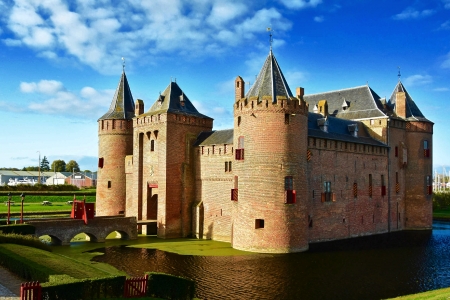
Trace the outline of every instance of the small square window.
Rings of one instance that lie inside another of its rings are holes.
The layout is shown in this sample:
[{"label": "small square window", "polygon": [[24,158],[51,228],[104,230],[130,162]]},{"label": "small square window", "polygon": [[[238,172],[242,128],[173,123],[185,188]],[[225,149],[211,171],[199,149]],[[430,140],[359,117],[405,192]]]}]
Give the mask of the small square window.
[{"label": "small square window", "polygon": [[108,189],[110,189],[112,184],[111,185],[111,181],[108,181]]},{"label": "small square window", "polygon": [[264,219],[256,219],[255,222],[255,229],[260,229],[264,228]]}]

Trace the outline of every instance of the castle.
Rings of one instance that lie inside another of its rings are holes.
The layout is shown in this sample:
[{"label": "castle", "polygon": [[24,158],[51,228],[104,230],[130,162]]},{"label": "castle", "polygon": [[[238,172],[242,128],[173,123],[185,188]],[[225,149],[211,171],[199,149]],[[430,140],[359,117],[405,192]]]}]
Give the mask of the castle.
[{"label": "castle", "polygon": [[230,242],[234,248],[253,252],[280,253],[306,251],[310,243],[411,229],[432,229],[432,159],[431,155],[433,123],[426,119],[399,80],[389,99],[380,98],[368,85],[306,96],[303,88],[297,88],[293,95],[271,49],[256,80],[245,96],[245,81],[239,76],[235,79],[234,128],[227,130],[213,130],[213,119],[199,112],[176,82],[172,82],[146,112],[142,99],[135,103],[124,71],[108,112],[98,120],[99,150],[99,163],[97,193],[97,215],[114,215],[137,216],[141,233],[154,234],[162,238],[193,237]]}]

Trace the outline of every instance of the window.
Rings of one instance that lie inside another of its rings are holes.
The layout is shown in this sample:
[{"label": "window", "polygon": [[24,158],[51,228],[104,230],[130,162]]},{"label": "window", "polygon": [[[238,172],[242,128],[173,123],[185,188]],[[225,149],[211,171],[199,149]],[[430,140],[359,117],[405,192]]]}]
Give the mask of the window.
[{"label": "window", "polygon": [[215,145],[212,145],[212,154],[215,154]]},{"label": "window", "polygon": [[107,183],[108,189],[110,189],[112,184],[111,185],[111,181],[107,181],[109,182]]},{"label": "window", "polygon": [[395,186],[396,190],[396,193],[399,193],[400,192],[399,179],[398,172],[396,172],[396,188]]},{"label": "window", "polygon": [[292,204],[296,203],[296,192],[293,188],[293,177],[291,176],[287,176],[286,175],[284,185],[285,183],[285,203],[288,204]]},{"label": "window", "polygon": [[225,172],[228,172],[228,162],[225,162]]},{"label": "window", "polygon": [[238,124],[236,125],[240,126],[241,122],[241,116],[238,116],[238,121],[237,119]]},{"label": "window", "polygon": [[229,161],[226,161],[225,164],[225,172],[231,172],[232,170],[232,165],[231,163],[233,162]]},{"label": "window", "polygon": [[201,154],[204,154],[204,146],[201,146]]},{"label": "window", "polygon": [[324,182],[323,191],[321,195],[321,201],[324,202],[334,202],[335,200],[335,195],[333,192],[332,194],[331,183],[330,181],[326,181]]},{"label": "window", "polygon": [[372,198],[373,185],[372,184],[372,174],[369,174],[369,197]]},{"label": "window", "polygon": [[429,144],[427,140],[424,140],[423,144],[424,152],[424,157],[430,157],[430,153]]},{"label": "window", "polygon": [[432,195],[432,176],[426,176],[426,191],[427,195]]},{"label": "window", "polygon": [[99,158],[98,162],[98,166],[99,168],[103,168],[104,164],[104,158],[102,157],[100,158]]},{"label": "window", "polygon": [[384,179],[384,175],[381,175],[381,195],[384,196],[386,195],[386,188]]},{"label": "window", "polygon": [[[150,142],[150,151],[152,151],[153,153],[155,144],[154,142],[156,141],[152,140]],[[203,147],[202,148],[203,150]]]},{"label": "window", "polygon": [[255,219],[255,229],[260,229],[264,228],[264,219]]},{"label": "window", "polygon": [[228,171],[231,172],[232,170],[232,161],[229,161],[228,164]]},{"label": "window", "polygon": [[288,125],[290,121],[290,114],[285,114],[285,124]]},{"label": "window", "polygon": [[395,157],[398,157],[398,146],[395,146]]},{"label": "window", "polygon": [[240,136],[238,140],[238,149],[236,149],[235,154],[235,159],[238,160],[244,160],[244,137],[242,136]]},{"label": "window", "polygon": [[231,200],[234,201],[238,201],[238,176],[234,176],[234,187],[235,188],[231,189]]},{"label": "window", "polygon": [[358,191],[357,187],[357,183],[355,182],[354,181],[353,188],[353,194],[354,198],[357,198]]}]

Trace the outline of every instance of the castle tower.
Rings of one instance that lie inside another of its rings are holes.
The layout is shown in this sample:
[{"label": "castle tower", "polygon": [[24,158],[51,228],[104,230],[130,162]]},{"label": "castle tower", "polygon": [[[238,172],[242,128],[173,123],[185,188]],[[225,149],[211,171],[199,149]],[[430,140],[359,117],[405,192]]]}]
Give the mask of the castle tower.
[{"label": "castle tower", "polygon": [[[303,89],[297,89],[297,97],[293,96],[289,87],[271,50],[261,71],[245,98],[237,99],[234,105],[234,140],[235,162],[233,163],[234,179],[232,194],[233,203],[232,246],[237,249],[259,252],[274,253],[284,253],[308,250],[307,200],[307,168],[306,163],[308,126],[307,125],[307,107],[303,97]],[[236,84],[236,95],[240,93]],[[236,83],[241,82],[238,76]]]},{"label": "castle tower", "polygon": [[96,212],[97,216],[108,216],[121,214],[125,212],[126,191],[125,168],[125,156],[132,154],[133,138],[133,132],[132,119],[134,116],[134,102],[125,72],[123,72],[109,109],[98,121],[99,151],[98,176],[96,202],[97,203]]},{"label": "castle tower", "polygon": [[132,172],[132,182],[127,184],[129,188],[128,192],[132,194],[127,202],[126,216],[136,216],[139,221],[156,220],[157,228],[150,228],[151,225],[143,225],[142,233],[156,233],[158,237],[165,238],[186,237],[192,233],[192,205],[195,199],[195,186],[193,145],[200,132],[212,130],[213,119],[199,113],[187,96],[181,89],[176,82],[171,82],[147,112],[136,116],[133,123],[135,139],[134,139],[131,174]]},{"label": "castle tower", "polygon": [[[391,147],[397,146],[394,152],[394,163],[399,164],[404,171],[405,206],[404,219],[405,229],[430,229],[432,226],[432,143],[433,127],[434,123],[426,119],[405,88],[400,80],[394,90],[391,96],[390,101],[394,106],[397,117],[405,122],[405,141]],[[401,219],[404,216],[398,215],[396,217]]]}]

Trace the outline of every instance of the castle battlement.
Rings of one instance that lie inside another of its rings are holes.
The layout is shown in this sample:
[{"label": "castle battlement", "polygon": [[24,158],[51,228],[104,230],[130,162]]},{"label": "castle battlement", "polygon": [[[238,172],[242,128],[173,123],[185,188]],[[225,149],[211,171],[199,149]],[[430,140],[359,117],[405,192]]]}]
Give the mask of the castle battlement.
[{"label": "castle battlement", "polygon": [[100,120],[98,123],[98,129],[99,135],[118,134],[131,134],[132,132],[132,121],[130,120],[121,120],[113,119],[111,120]]},{"label": "castle battlement", "polygon": [[276,96],[277,101],[272,103],[272,96],[263,96],[261,101],[259,97],[253,96],[255,97],[248,97],[242,98],[236,101],[234,108],[235,114],[245,114],[255,112],[265,112],[280,113],[299,114],[308,115],[308,104],[304,100],[294,97]]}]

